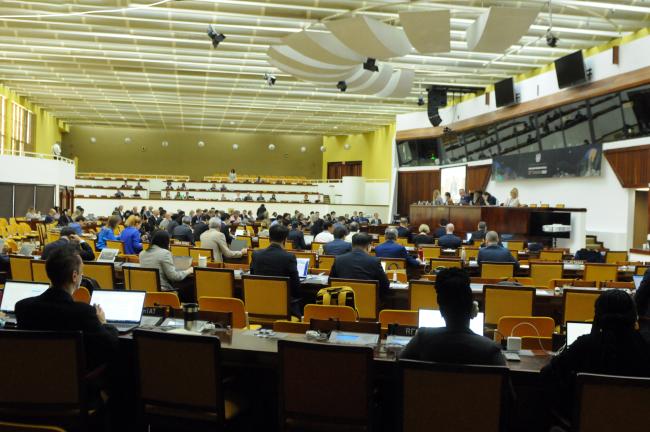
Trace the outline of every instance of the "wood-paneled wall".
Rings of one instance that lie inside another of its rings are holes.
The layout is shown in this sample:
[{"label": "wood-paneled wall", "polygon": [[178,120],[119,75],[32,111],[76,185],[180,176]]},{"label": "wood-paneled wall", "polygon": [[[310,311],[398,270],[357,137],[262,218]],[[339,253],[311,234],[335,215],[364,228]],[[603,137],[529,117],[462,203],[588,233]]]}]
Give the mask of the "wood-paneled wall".
[{"label": "wood-paneled wall", "polygon": [[482,165],[480,166],[473,166],[467,168],[466,180],[466,189],[470,191],[480,190],[481,191],[485,191],[491,175],[492,165]]},{"label": "wood-paneled wall", "polygon": [[650,138],[648,145],[609,150],[604,152],[605,156],[610,164],[618,179],[622,186],[626,188],[646,188],[650,182]]}]

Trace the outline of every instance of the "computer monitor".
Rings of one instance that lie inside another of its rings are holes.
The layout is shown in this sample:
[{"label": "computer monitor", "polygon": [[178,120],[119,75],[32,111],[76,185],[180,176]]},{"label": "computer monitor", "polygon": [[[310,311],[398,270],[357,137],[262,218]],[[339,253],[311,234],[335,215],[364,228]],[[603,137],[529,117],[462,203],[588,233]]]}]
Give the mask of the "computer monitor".
[{"label": "computer monitor", "polygon": [[472,237],[472,233],[467,233],[466,236],[466,241],[468,242],[470,241]]},{"label": "computer monitor", "polygon": [[[425,327],[434,328],[445,327],[446,323],[439,310],[425,309],[419,309],[419,318],[418,327]],[[475,318],[470,321],[470,329],[475,333],[479,335],[484,335],[484,313],[479,312]]]},{"label": "computer monitor", "polygon": [[100,305],[104,312],[107,322],[112,323],[140,323],[146,292],[142,291],[101,290],[94,290],[91,299],[90,303]]},{"label": "computer monitor", "polygon": [[240,239],[233,239],[230,245],[230,249],[233,251],[240,251],[245,248],[246,248],[248,244],[247,241]]},{"label": "computer monitor", "polygon": [[118,249],[114,249],[104,248],[101,252],[97,259],[97,262],[109,263],[113,263],[118,255],[119,254],[119,250]]},{"label": "computer monitor", "polygon": [[566,324],[567,329],[566,332],[566,345],[569,346],[574,342],[581,336],[591,333],[592,327],[592,323],[584,322],[576,322],[568,321]]},{"label": "computer monitor", "polygon": [[296,259],[297,263],[297,270],[300,278],[301,277],[306,277],[308,273],[310,259],[308,258],[298,258]]},{"label": "computer monitor", "polygon": [[635,275],[634,274],[633,279],[635,285],[635,289],[639,289],[641,282],[642,281],[644,276],[640,275]]},{"label": "computer monitor", "polygon": [[21,300],[32,297],[38,296],[44,292],[49,288],[49,284],[43,283],[13,281],[8,280],[5,284],[1,305],[0,303],[0,311],[5,313],[12,314],[15,312],[15,304]]}]

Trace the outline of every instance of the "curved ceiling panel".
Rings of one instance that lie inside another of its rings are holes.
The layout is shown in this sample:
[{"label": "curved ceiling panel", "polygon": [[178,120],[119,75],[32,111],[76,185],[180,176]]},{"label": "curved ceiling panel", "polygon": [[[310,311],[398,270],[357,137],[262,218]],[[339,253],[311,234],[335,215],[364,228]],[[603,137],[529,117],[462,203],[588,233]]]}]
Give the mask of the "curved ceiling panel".
[{"label": "curved ceiling panel", "polygon": [[526,34],[540,12],[540,9],[532,8],[500,7],[491,7],[487,12],[479,16],[473,24],[468,27],[466,34],[468,49],[475,51],[486,52],[499,53],[503,52],[515,44]]},{"label": "curved ceiling panel", "polygon": [[301,31],[290,35],[282,39],[282,43],[297,51],[307,56],[322,62],[337,65],[356,65],[364,62],[365,58],[349,48],[330,33],[324,32],[315,32]]},{"label": "curved ceiling panel", "polygon": [[451,48],[450,24],[451,16],[449,10],[433,10],[431,11],[404,11],[399,13],[400,21],[411,44],[415,47],[417,51],[423,54],[430,53],[442,53],[449,52]]},{"label": "curved ceiling panel", "polygon": [[302,71],[285,64],[273,58],[269,58],[268,60],[270,64],[284,72],[289,74],[301,80],[310,82],[331,84],[335,84],[348,78],[358,72],[361,67],[360,65],[354,68],[343,71],[320,73],[316,74]]},{"label": "curved ceiling panel", "polygon": [[412,51],[412,47],[402,29],[374,20],[365,16],[359,16],[355,17],[325,22],[326,27],[344,44],[362,56],[378,59],[388,59],[394,57],[400,57],[410,53]]},{"label": "curved ceiling panel", "polygon": [[371,77],[366,82],[352,88],[348,83],[348,91],[351,92],[363,94],[373,95],[384,89],[389,83],[393,73],[393,68],[389,65],[385,64],[380,67],[379,72],[373,73]]},{"label": "curved ceiling panel", "polygon": [[407,97],[410,93],[413,85],[415,75],[415,71],[411,69],[399,69],[394,72],[389,82],[385,88],[376,94],[378,97],[399,98]]},{"label": "curved ceiling panel", "polygon": [[305,56],[289,47],[282,45],[276,45],[274,46],[270,46],[267,52],[268,56],[284,64],[301,71],[313,74],[326,74],[335,73],[352,69],[353,67],[348,65],[344,66],[340,65],[334,65],[321,62]]}]

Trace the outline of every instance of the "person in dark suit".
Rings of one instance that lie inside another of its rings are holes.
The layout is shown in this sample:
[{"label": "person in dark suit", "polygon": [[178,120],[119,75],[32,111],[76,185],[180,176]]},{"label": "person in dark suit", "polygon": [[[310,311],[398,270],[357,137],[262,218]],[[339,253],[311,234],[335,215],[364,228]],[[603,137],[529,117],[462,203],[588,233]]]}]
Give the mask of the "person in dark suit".
[{"label": "person in dark suit", "polygon": [[79,331],[83,333],[88,370],[92,370],[102,364],[109,362],[118,351],[118,332],[114,327],[106,324],[105,315],[100,305],[90,305],[74,301],[72,295],[80,286],[83,273],[83,264],[77,248],[71,244],[59,247],[51,252],[46,262],[46,273],[52,284],[49,289],[39,296],[25,299],[18,302],[15,307],[18,329],[23,330],[62,331]]},{"label": "person in dark suit", "polygon": [[203,213],[200,217],[196,223],[193,228],[194,242],[200,241],[200,237],[202,233],[207,231],[209,229],[208,222],[210,218],[209,214]]},{"label": "person in dark suit", "polygon": [[78,236],[76,234],[74,229],[70,227],[65,227],[61,229],[59,239],[46,245],[43,250],[41,257],[42,260],[47,260],[53,252],[65,246],[72,245],[77,249],[79,254],[83,261],[95,261],[95,256],[93,250],[87,243]]},{"label": "person in dark suit", "polygon": [[438,328],[420,328],[401,354],[401,358],[433,362],[457,364],[491,365],[500,366],[506,364],[505,359],[497,345],[486,337],[473,333],[469,328],[470,320],[478,313],[478,305],[473,302],[469,276],[463,269],[449,268],[443,270],[437,274],[435,287],[440,311],[446,323],[446,327]]},{"label": "person in dark suit", "polygon": [[457,249],[461,246],[462,242],[460,238],[453,234],[455,229],[453,224],[450,223],[446,225],[446,234],[442,236],[438,239],[438,244],[441,248],[446,249]]},{"label": "person in dark suit", "polygon": [[448,220],[443,218],[440,221],[439,227],[435,230],[434,234],[434,238],[439,238],[445,235],[446,235],[446,227],[448,223]]},{"label": "person in dark suit", "polygon": [[166,229],[170,236],[173,235],[173,232],[175,228],[179,226],[183,216],[183,213],[180,213],[176,214],[172,214],[170,222],[167,225]]},{"label": "person in dark suit", "polygon": [[434,244],[435,240],[433,236],[430,235],[430,230],[429,226],[425,224],[421,224],[419,227],[419,235],[413,236],[412,240],[413,244],[417,247],[422,244]]},{"label": "person in dark suit", "polygon": [[397,243],[397,230],[393,228],[388,228],[385,232],[385,242],[375,247],[375,253],[378,258],[401,258],[406,259],[408,266],[420,266],[420,260],[410,256],[403,245]]},{"label": "person in dark suit", "polygon": [[494,231],[489,231],[485,238],[486,246],[480,249],[477,257],[477,261],[480,267],[482,262],[509,263],[515,263],[515,269],[519,267],[519,263],[512,255],[509,250],[499,245],[499,235]]},{"label": "person in dark suit", "polygon": [[333,234],[334,236],[334,240],[328,243],[323,246],[325,256],[326,255],[341,255],[351,251],[352,249],[351,243],[345,241],[345,236],[346,238],[348,232],[346,226],[340,226],[335,228]]},{"label": "person in dark suit", "polygon": [[339,278],[369,280],[376,280],[379,284],[380,295],[385,296],[389,291],[389,282],[386,275],[381,266],[381,261],[377,258],[369,255],[369,249],[373,239],[366,233],[360,232],[353,237],[352,242],[352,250],[345,254],[337,256],[330,272],[330,278]]},{"label": "person in dark suit", "polygon": [[411,239],[412,235],[411,231],[408,225],[408,221],[406,218],[402,217],[401,219],[400,217],[400,224],[397,229],[398,237],[403,238],[407,238],[409,243],[411,243]]},{"label": "person in dark suit", "polygon": [[644,377],[650,377],[650,347],[635,328],[637,321],[636,309],[633,298],[623,290],[607,290],[600,295],[595,304],[595,313],[591,333],[580,337],[572,344],[552,359],[541,371],[541,382],[545,383],[549,392],[549,400],[555,401],[555,410],[569,419],[575,394],[574,388],[576,375],[581,372],[599,374]]},{"label": "person in dark suit", "polygon": [[274,224],[269,231],[270,245],[264,249],[254,251],[250,267],[250,273],[253,275],[289,277],[289,284],[292,301],[291,308],[294,315],[300,317],[302,313],[300,306],[300,280],[297,269],[297,261],[295,255],[284,250],[284,244],[288,236],[289,231],[287,227],[282,224]]},{"label": "person in dark suit", "polygon": [[480,221],[477,227],[477,231],[473,232],[470,238],[470,242],[479,241],[484,241],[485,239],[486,234],[487,230],[487,226],[486,222],[482,221]]},{"label": "person in dark suit", "polygon": [[644,274],[644,276],[636,292],[635,297],[638,315],[644,317],[650,317],[650,268],[648,268]]},{"label": "person in dark suit", "polygon": [[287,240],[293,242],[293,248],[297,250],[306,250],[307,248],[304,237],[304,232],[303,234],[302,225],[297,221],[291,223],[292,228],[288,235]]},{"label": "person in dark suit", "polygon": [[174,228],[172,235],[172,238],[185,242],[190,242],[193,246],[194,242],[194,234],[190,226],[191,220],[191,216],[184,216],[181,221],[183,221],[181,225]]}]

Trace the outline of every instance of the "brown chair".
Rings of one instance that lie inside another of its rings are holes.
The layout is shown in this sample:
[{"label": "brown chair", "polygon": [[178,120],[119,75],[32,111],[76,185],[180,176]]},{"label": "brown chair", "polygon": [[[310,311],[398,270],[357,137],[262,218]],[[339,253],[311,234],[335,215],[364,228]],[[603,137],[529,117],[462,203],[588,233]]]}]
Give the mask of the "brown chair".
[{"label": "brown chair", "polygon": [[[220,338],[209,336],[182,335],[136,329],[133,333],[135,347],[136,383],[136,391],[140,425],[145,429],[149,426],[188,430],[223,430],[227,422],[237,415],[240,410],[239,405],[227,397],[222,382]],[[191,360],[191,365],[179,368],[178,357],[168,353],[182,353],[183,357]]]},{"label": "brown chair", "polygon": [[628,252],[626,251],[607,251],[605,255],[605,263],[610,264],[616,264],[620,262],[624,262],[628,261]]},{"label": "brown chair", "polygon": [[190,254],[190,250],[191,246],[187,245],[177,244],[170,244],[170,250],[173,256],[189,256]]},{"label": "brown chair", "polygon": [[480,248],[476,247],[464,247],[463,249],[465,252],[465,260],[469,261],[472,260],[476,260],[478,257],[478,255]]},{"label": "brown chair", "polygon": [[245,275],[242,277],[243,285],[242,293],[245,305],[251,321],[255,321],[260,323],[267,322],[271,322],[280,319],[290,320],[290,305],[289,277],[261,276]]},{"label": "brown chair", "polygon": [[637,275],[645,275],[645,274],[648,270],[650,267],[650,266],[644,265],[642,266],[636,266],[635,269],[634,274]]},{"label": "brown chair", "polygon": [[87,304],[90,304],[91,299],[91,295],[88,289],[84,287],[79,287],[73,294],[72,298],[73,296],[74,301]]},{"label": "brown chair", "polygon": [[564,289],[563,294],[563,322],[565,325],[567,321],[593,321],[595,313],[595,303],[601,292],[597,290]]},{"label": "brown chair", "polygon": [[[301,431],[310,430],[333,431],[372,431],[373,419],[373,350],[369,347],[348,346],[295,342],[278,339],[279,378],[280,431]],[[345,365],[345,367],[322,367],[325,365]]]},{"label": "brown chair", "polygon": [[248,328],[249,326],[247,313],[243,301],[237,298],[205,297],[199,297],[198,301],[199,307],[199,312],[230,313],[232,326],[239,329]]},{"label": "brown chair", "polygon": [[[511,240],[507,242],[508,248],[508,249],[517,251],[523,251],[524,249],[525,242],[523,241]],[[517,256],[514,257],[517,258]]]},{"label": "brown chair", "polygon": [[32,257],[21,256],[15,255],[10,255],[9,258],[11,274],[13,280],[22,281],[32,281],[33,279],[32,270],[31,265]]},{"label": "brown chair", "polygon": [[405,269],[406,267],[406,259],[402,258],[380,258],[381,262],[386,264],[385,265],[386,271],[391,270]]},{"label": "brown chair", "polygon": [[648,430],[647,409],[648,401],[650,401],[650,378],[613,376],[579,373],[576,378],[577,400],[577,405],[572,426],[576,432],[607,432],[620,430],[631,431],[644,431]]},{"label": "brown chair", "polygon": [[425,260],[435,258],[439,258],[441,255],[441,248],[437,246],[426,246],[422,245],[421,247],[423,254],[423,259]]},{"label": "brown chair", "polygon": [[485,262],[480,263],[481,271],[481,278],[488,279],[509,278],[513,277],[514,273],[514,263],[503,263]]},{"label": "brown chair", "polygon": [[548,287],[551,280],[556,279],[562,279],[563,273],[563,263],[541,262],[530,262],[530,275],[533,281],[533,285],[539,287]]},{"label": "brown chair", "polygon": [[278,320],[273,323],[273,331],[277,333],[284,333],[305,334],[310,328],[310,324],[306,322],[296,322],[285,320]]},{"label": "brown chair", "polygon": [[563,259],[564,253],[563,251],[547,250],[542,250],[539,256],[539,260],[544,261],[550,261],[561,262]]},{"label": "brown chair", "polygon": [[181,309],[181,304],[178,295],[174,292],[148,292],[145,294],[144,307],[150,307],[167,306],[173,309]]},{"label": "brown chair", "polygon": [[31,262],[32,278],[34,282],[50,283],[49,277],[47,275],[45,265],[45,261],[41,260],[32,260]]},{"label": "brown chair", "polygon": [[378,281],[361,280],[353,279],[346,279],[330,278],[329,282],[332,287],[348,287],[352,288],[355,294],[355,305],[360,319],[363,319],[376,321],[378,316],[379,301],[378,288]]},{"label": "brown chair", "polygon": [[430,260],[430,265],[432,269],[441,268],[441,267],[446,268],[463,268],[463,263],[460,258],[437,258]]},{"label": "brown chair", "polygon": [[213,250],[208,248],[191,247],[193,248],[189,248],[189,254],[194,262],[198,262],[200,256],[201,257],[206,257],[208,261],[209,262],[210,262],[214,261]]},{"label": "brown chair", "polygon": [[316,267],[316,253],[312,252],[306,252],[288,251],[293,254],[298,258],[307,258],[310,260],[308,266],[309,268]]},{"label": "brown chair", "polygon": [[327,305],[309,304],[305,306],[304,311],[303,322],[309,323],[313,319],[333,319],[343,321],[357,321],[357,314],[353,307],[341,305]]},{"label": "brown chair", "polygon": [[160,292],[161,288],[159,270],[154,268],[123,267],[124,275],[125,289],[130,290],[134,290],[150,292]]},{"label": "brown chair", "polygon": [[505,316],[532,316],[536,291],[534,287],[517,287],[501,285],[484,285],[483,292],[485,316],[484,320],[485,324],[497,325],[500,319]]},{"label": "brown chair", "polygon": [[506,338],[511,336],[520,337],[538,337],[551,338],[555,329],[555,324],[553,319],[549,317],[517,316],[503,316],[498,320],[497,331],[494,340],[499,343],[502,338]]},{"label": "brown chair", "polygon": [[[474,432],[497,432],[506,430],[507,418],[506,414],[508,387],[508,367],[456,365],[405,360],[399,360],[399,369],[402,400],[397,404],[400,408],[401,432],[453,431]],[[462,415],[458,413],[458,406],[473,407]]]},{"label": "brown chair", "polygon": [[87,383],[85,382],[86,368],[82,332],[56,332],[0,330],[0,370],[5,371],[0,380],[0,416],[3,421],[12,421],[53,424],[66,429],[89,430],[89,424],[97,412],[89,406]]},{"label": "brown chair", "polygon": [[235,281],[234,270],[230,269],[221,269],[194,267],[195,298],[198,299],[201,297],[234,297],[234,291]]},{"label": "brown chair", "polygon": [[330,255],[320,255],[318,258],[318,269],[321,270],[331,270],[332,267],[336,258],[336,256]]},{"label": "brown chair", "polygon": [[326,243],[318,242],[312,242],[310,246],[310,250],[316,252],[323,248]]},{"label": "brown chair", "polygon": [[117,240],[106,240],[106,245],[105,247],[109,249],[116,249],[119,251],[119,255],[125,255],[124,242]]},{"label": "brown chair", "polygon": [[583,277],[582,279],[586,281],[595,281],[601,283],[608,281],[616,281],[618,277],[618,265],[614,264],[606,264],[586,263],[585,265]]},{"label": "brown chair", "polygon": [[409,299],[409,310],[430,309],[439,309],[437,301],[437,294],[435,288],[435,281],[417,280],[412,280],[409,284],[409,291],[408,295]]},{"label": "brown chair", "polygon": [[601,287],[602,288],[622,289],[633,290],[635,289],[635,285],[634,282],[619,282],[609,281],[604,283]]},{"label": "brown chair", "polygon": [[387,329],[389,324],[397,324],[401,326],[416,327],[418,326],[418,316],[419,314],[417,310],[396,310],[386,309],[380,311],[379,316],[379,320],[382,329]]},{"label": "brown chair", "polygon": [[402,283],[407,283],[408,281],[408,276],[406,272],[406,270],[386,270],[386,275],[389,281],[397,282]]},{"label": "brown chair", "polygon": [[85,276],[89,276],[97,281],[101,289],[114,289],[115,285],[114,268],[113,263],[88,262],[84,264],[83,272]]}]

